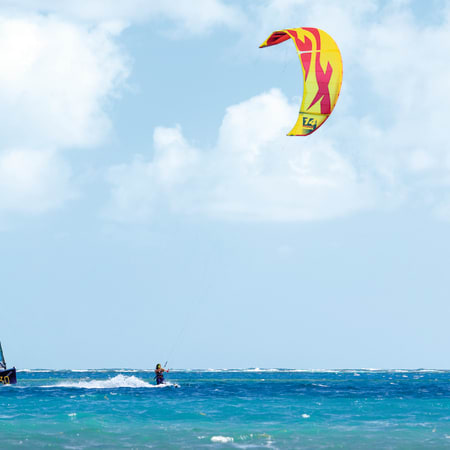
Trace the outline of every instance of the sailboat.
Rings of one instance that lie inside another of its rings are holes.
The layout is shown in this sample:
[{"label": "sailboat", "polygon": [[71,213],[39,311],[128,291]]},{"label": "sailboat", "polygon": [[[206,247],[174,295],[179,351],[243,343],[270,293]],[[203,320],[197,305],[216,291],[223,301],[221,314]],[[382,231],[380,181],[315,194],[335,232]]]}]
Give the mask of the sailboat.
[{"label": "sailboat", "polygon": [[15,367],[11,368],[12,369],[7,369],[7,367],[2,348],[1,343],[0,344],[0,384],[16,384],[17,382],[16,375],[16,371]]}]

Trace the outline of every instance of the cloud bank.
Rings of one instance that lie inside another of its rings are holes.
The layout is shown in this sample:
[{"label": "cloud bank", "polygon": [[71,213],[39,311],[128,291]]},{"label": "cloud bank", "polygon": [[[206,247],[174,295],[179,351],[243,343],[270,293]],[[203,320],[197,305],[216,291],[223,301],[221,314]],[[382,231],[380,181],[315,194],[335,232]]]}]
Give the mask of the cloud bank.
[{"label": "cloud bank", "polygon": [[126,59],[113,41],[118,29],[109,27],[87,27],[45,16],[11,17],[0,16],[0,120],[2,124],[0,132],[0,212],[43,212],[58,206],[74,195],[71,185],[71,170],[61,154],[62,149],[97,146],[104,138],[112,126],[104,108],[109,98],[113,97],[128,74]]},{"label": "cloud bank", "polygon": [[[158,128],[155,132],[153,157],[136,156],[132,163],[113,167],[107,175],[113,188],[107,214],[117,220],[148,220],[159,211],[167,210],[173,213],[198,214],[230,220],[295,221],[327,219],[362,210],[394,208],[402,204],[425,205],[443,219],[449,216],[450,206],[447,193],[450,177],[450,154],[446,126],[450,96],[450,84],[446,82],[450,63],[443,55],[450,54],[450,33],[449,8],[442,8],[440,22],[432,25],[421,23],[410,2],[392,2],[384,6],[374,1],[356,2],[318,1],[306,9],[304,1],[285,0],[281,2],[268,2],[265,9],[254,4],[249,9],[254,13],[248,22],[256,28],[272,30],[274,21],[290,25],[292,16],[302,9],[305,22],[314,24],[329,31],[339,43],[344,58],[344,86],[335,113],[323,129],[308,138],[287,138],[283,135],[295,121],[296,109],[278,90],[273,90],[227,108],[215,147],[209,150],[197,148],[186,141],[180,128]],[[166,183],[163,173],[170,173],[170,183]]]},{"label": "cloud bank", "polygon": [[189,0],[174,0],[170,2],[141,0],[130,0],[123,2],[112,0],[79,0],[75,2],[71,0],[5,0],[3,7],[12,12],[27,12],[51,14],[71,20],[99,23],[119,23],[124,24],[141,23],[145,21],[152,21],[156,23],[162,20],[169,21],[171,30],[178,34],[182,33],[199,34],[211,31],[215,27],[221,26],[237,28],[246,20],[239,7],[219,0],[196,0],[195,5]]},{"label": "cloud bank", "polygon": [[72,174],[67,156],[62,156],[62,150],[97,146],[104,141],[112,126],[106,107],[120,92],[130,72],[129,58],[118,44],[120,33],[127,24],[154,19],[164,19],[173,25],[175,31],[196,34],[207,32],[216,26],[234,26],[241,18],[237,9],[217,0],[201,0],[194,9],[189,1],[181,0],[169,3],[139,1],[117,2],[111,0],[91,1],[52,1],[6,0],[0,8],[0,120],[2,124],[0,132],[0,177],[0,215],[12,212],[33,213],[44,212],[61,205],[74,194]]},{"label": "cloud bank", "polygon": [[[119,93],[130,72],[128,57],[118,45],[123,25],[146,20],[166,20],[176,33],[200,34],[224,26],[241,31],[240,49],[256,45],[276,28],[313,24],[330,32],[339,44],[344,60],[344,86],[335,113],[321,131],[306,139],[285,138],[284,134],[295,120],[297,106],[287,100],[280,90],[273,89],[229,107],[225,113],[216,144],[209,150],[193,144],[184,137],[180,127],[156,127],[153,146],[131,160],[108,169],[107,181],[112,186],[106,216],[119,221],[147,221],[162,211],[178,214],[194,214],[229,220],[298,221],[336,217],[367,209],[395,207],[402,203],[425,204],[441,218],[449,218],[450,203],[447,191],[450,178],[450,159],[446,127],[450,90],[447,80],[450,64],[445,55],[450,53],[450,17],[448,5],[438,4],[440,21],[431,23],[420,22],[415,2],[325,1],[284,0],[246,3],[245,8],[237,3],[205,0],[194,10],[189,2],[181,0],[169,4],[136,0],[120,4],[111,0],[88,2],[18,0],[4,3],[0,15],[0,116],[3,126],[1,130],[0,165],[4,178],[0,186],[0,211],[43,212],[60,205],[73,196],[72,172],[65,156],[69,149],[97,146],[105,139],[113,126],[104,106]],[[261,52],[261,59],[275,58],[270,52]]]},{"label": "cloud bank", "polygon": [[67,163],[52,151],[39,151],[24,149],[13,149],[0,151],[0,211],[38,214],[60,206],[68,199],[76,195],[68,182],[71,176],[71,169]]},{"label": "cloud bank", "polygon": [[214,148],[206,151],[194,147],[183,137],[180,127],[170,128],[156,128],[154,135],[154,157],[150,160],[141,155],[135,157],[130,164],[117,165],[109,170],[108,179],[112,186],[112,197],[106,213],[117,221],[145,221],[164,210],[173,213],[194,214],[229,220],[291,221],[324,219],[343,215],[370,205],[374,201],[371,183],[360,177],[345,158],[337,152],[331,140],[320,136],[313,140],[300,140],[295,138],[286,138],[285,132],[296,117],[296,106],[289,103],[279,90],[273,89],[227,109],[220,128],[218,140]]}]

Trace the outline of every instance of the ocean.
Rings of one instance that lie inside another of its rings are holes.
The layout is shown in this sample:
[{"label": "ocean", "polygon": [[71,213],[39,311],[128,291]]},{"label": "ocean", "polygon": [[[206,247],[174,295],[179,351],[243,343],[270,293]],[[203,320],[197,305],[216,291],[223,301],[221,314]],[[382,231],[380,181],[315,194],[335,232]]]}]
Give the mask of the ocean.
[{"label": "ocean", "polygon": [[166,377],[169,384],[162,387],[154,387],[153,372],[149,370],[106,369],[102,370],[19,370],[17,386],[0,386],[0,448],[64,448],[68,449],[161,448],[173,449],[188,448],[260,448],[285,449],[300,448],[391,449],[450,448],[450,371],[428,370],[322,370],[312,371],[280,369],[214,370],[172,370]]}]

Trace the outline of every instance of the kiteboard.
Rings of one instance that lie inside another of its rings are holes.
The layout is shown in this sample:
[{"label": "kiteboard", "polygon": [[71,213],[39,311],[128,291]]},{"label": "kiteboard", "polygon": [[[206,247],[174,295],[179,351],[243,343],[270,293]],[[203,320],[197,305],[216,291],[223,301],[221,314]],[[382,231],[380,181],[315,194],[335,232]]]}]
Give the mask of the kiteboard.
[{"label": "kiteboard", "polygon": [[156,386],[161,388],[163,387],[180,388],[180,385],[176,383],[167,382],[164,382]]}]

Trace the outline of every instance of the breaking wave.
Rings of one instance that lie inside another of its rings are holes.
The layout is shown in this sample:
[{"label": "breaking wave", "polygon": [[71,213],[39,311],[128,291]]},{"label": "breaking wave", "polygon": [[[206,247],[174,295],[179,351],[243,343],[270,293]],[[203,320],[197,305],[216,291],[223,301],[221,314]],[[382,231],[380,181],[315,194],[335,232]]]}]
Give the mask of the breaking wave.
[{"label": "breaking wave", "polygon": [[132,376],[116,375],[118,376],[104,380],[79,381],[75,382],[64,382],[53,385],[42,386],[42,387],[49,388],[61,387],[68,388],[97,389],[105,389],[128,388],[162,388],[174,386],[178,386],[169,382],[159,385],[151,384],[139,378]]}]

